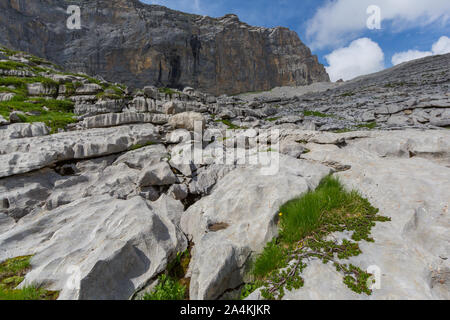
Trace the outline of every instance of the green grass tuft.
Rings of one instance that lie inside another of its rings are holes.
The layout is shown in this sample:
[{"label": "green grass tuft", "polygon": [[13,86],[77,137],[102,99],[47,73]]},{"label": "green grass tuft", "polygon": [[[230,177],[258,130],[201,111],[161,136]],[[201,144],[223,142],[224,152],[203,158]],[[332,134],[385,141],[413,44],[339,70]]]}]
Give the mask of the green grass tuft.
[{"label": "green grass tuft", "polygon": [[159,277],[159,282],[153,291],[144,295],[142,299],[145,300],[184,300],[186,295],[186,287],[167,275],[164,274]]},{"label": "green grass tuft", "polygon": [[277,244],[276,240],[268,243],[265,248],[262,254],[261,253],[253,263],[251,270],[252,274],[257,278],[264,278],[264,276],[269,274],[273,271],[279,269],[283,267],[287,264],[287,250],[281,247]]},{"label": "green grass tuft", "polygon": [[361,128],[374,129],[376,128],[377,124],[376,122],[371,122],[369,123],[357,125],[357,128]]},{"label": "green grass tuft", "polygon": [[21,256],[3,261],[0,265],[0,300],[52,300],[57,299],[59,293],[54,291],[48,291],[33,285],[27,286],[21,289],[15,289],[24,280],[26,273],[31,270],[30,260],[32,256]]},{"label": "green grass tuft", "polygon": [[220,122],[226,125],[231,130],[233,130],[242,129],[242,128],[233,124],[230,120],[224,119],[218,119],[220,120],[215,120],[215,122]]},{"label": "green grass tuft", "polygon": [[305,110],[304,112],[303,110],[303,115],[306,116],[312,116],[324,118],[329,117],[333,117],[333,115],[325,114],[320,112],[314,111]]},{"label": "green grass tuft", "polygon": [[[31,112],[37,112],[40,114],[32,115],[23,115],[21,120],[28,123],[39,122],[43,122],[50,127],[52,133],[57,132],[59,128],[64,129],[69,124],[77,121],[74,117],[73,111],[74,103],[69,100],[65,100],[47,99],[39,97],[35,98],[28,98],[22,95],[17,95],[10,101],[0,102],[0,114],[6,118],[9,117],[10,112],[14,111]],[[44,110],[44,106],[48,108],[48,111]]]},{"label": "green grass tuft", "polygon": [[25,64],[20,62],[12,61],[0,61],[0,69],[5,70],[15,70],[19,69],[28,68],[28,65]]},{"label": "green grass tuft", "polygon": [[164,87],[165,88],[160,88],[158,89],[160,93],[164,93],[165,95],[170,97],[171,100],[173,96],[173,95],[179,93],[175,90],[170,88]]}]

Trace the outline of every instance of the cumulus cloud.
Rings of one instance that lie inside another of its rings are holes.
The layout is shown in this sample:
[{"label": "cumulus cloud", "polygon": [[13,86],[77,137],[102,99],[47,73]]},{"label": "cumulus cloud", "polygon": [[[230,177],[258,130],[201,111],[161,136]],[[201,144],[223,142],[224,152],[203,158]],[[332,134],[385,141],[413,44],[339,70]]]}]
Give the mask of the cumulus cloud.
[{"label": "cumulus cloud", "polygon": [[384,53],[377,43],[368,38],[361,38],[354,41],[347,47],[337,49],[325,57],[326,60],[329,66],[326,69],[332,81],[336,81],[340,79],[349,80],[361,75],[377,72],[384,69]]},{"label": "cumulus cloud", "polygon": [[431,51],[408,50],[408,51],[397,53],[393,55],[392,60],[392,64],[395,65],[405,62],[425,57],[430,56],[433,54]]},{"label": "cumulus cloud", "polygon": [[426,51],[410,50],[394,54],[392,58],[392,64],[395,65],[405,62],[433,55],[450,53],[450,38],[446,36],[442,36],[439,40],[432,45],[431,51]]},{"label": "cumulus cloud", "polygon": [[433,44],[432,49],[433,54],[443,54],[450,53],[450,38],[446,36],[442,36],[437,42]]},{"label": "cumulus cloud", "polygon": [[439,22],[441,27],[450,23],[450,0],[432,0],[428,1],[418,0],[339,0],[333,1],[329,0],[325,5],[318,9],[313,17],[308,21],[306,34],[313,49],[320,49],[339,46],[351,39],[355,37],[367,28],[367,20],[369,16],[366,9],[371,5],[377,5],[381,8],[382,28],[384,22],[389,21],[394,29],[399,31],[412,27],[424,26]]}]

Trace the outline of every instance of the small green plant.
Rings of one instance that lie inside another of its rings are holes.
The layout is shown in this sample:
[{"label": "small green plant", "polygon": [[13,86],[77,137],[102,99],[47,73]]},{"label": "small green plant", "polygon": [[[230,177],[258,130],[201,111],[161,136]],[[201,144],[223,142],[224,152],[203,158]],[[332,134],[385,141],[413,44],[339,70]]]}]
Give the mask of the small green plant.
[{"label": "small green plant", "polygon": [[15,70],[25,68],[29,67],[26,64],[14,61],[0,61],[0,69],[7,70]]},{"label": "small green plant", "polygon": [[303,115],[306,116],[312,116],[324,118],[329,117],[333,117],[333,115],[326,114],[316,111],[305,110],[304,112],[303,110]]},{"label": "small green plant", "polygon": [[1,49],[1,50],[5,55],[10,56],[14,55],[19,53],[19,51],[12,50],[6,47],[2,46]]},{"label": "small green plant", "polygon": [[124,99],[124,92],[117,86],[112,85],[105,88],[104,87],[104,91],[101,92],[96,95],[97,99],[106,98],[116,100]]},{"label": "small green plant", "polygon": [[165,95],[170,97],[171,100],[174,94],[178,93],[178,92],[170,88],[165,87],[163,88],[159,88],[159,92],[162,93],[166,94]]},{"label": "small green plant", "polygon": [[245,284],[241,290],[240,300],[244,300],[245,299],[252,293],[263,285],[264,284],[260,281],[256,281],[255,283],[251,283]]},{"label": "small green plant", "polygon": [[148,146],[154,145],[154,142],[146,142],[148,143],[140,144],[136,144],[130,147],[129,150],[130,151],[132,151],[140,149],[145,147]]},{"label": "small green plant", "polygon": [[346,92],[342,94],[341,97],[350,97],[355,95],[355,93],[351,92]]},{"label": "small green plant", "polygon": [[377,124],[376,122],[371,122],[369,123],[357,125],[357,128],[361,128],[374,129],[376,128]]},{"label": "small green plant", "polygon": [[65,97],[72,95],[76,92],[76,90],[82,86],[82,84],[80,81],[76,81],[74,82],[68,82],[64,84],[66,88]]},{"label": "small green plant", "polygon": [[233,124],[230,120],[225,119],[221,119],[219,120],[215,120],[215,122],[222,123],[226,125],[231,130],[233,130],[242,129],[242,128]]},{"label": "small green plant", "polygon": [[274,122],[282,118],[280,117],[275,117],[271,118],[265,119],[270,122]]},{"label": "small green plant", "polygon": [[277,240],[273,240],[267,244],[263,252],[257,258],[254,262],[252,266],[252,274],[258,278],[262,278],[266,275],[277,269],[284,267],[287,263],[288,256],[287,253],[288,253],[286,249],[282,248],[278,245]]},{"label": "small green plant", "polygon": [[159,277],[159,283],[152,292],[148,293],[143,296],[143,300],[184,300],[186,293],[186,287],[170,277],[164,274]]}]

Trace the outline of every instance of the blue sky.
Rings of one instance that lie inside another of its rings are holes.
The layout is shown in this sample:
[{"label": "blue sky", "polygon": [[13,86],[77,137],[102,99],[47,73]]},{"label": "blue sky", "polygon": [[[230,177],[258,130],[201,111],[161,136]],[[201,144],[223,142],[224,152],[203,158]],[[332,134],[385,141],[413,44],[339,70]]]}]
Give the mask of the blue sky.
[{"label": "blue sky", "polygon": [[[216,17],[220,17],[228,13],[236,13],[240,20],[252,25],[269,27],[284,26],[296,31],[304,43],[308,45],[326,67],[333,81],[342,78],[347,80],[359,75],[375,72],[398,63],[425,56],[450,52],[450,0],[287,0],[140,0],[145,3],[165,5],[170,8],[187,12]],[[374,12],[367,14],[367,8],[374,4],[380,11],[381,29],[368,29],[367,22]]]}]

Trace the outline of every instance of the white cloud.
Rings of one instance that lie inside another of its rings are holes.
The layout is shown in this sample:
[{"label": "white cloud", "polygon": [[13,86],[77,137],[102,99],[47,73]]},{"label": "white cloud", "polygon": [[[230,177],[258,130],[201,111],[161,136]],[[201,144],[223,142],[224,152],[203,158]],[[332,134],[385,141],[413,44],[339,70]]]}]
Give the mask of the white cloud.
[{"label": "white cloud", "polygon": [[349,80],[361,75],[372,73],[384,69],[384,54],[379,45],[368,38],[361,38],[354,41],[347,47],[341,48],[334,51],[325,57],[326,60],[329,65],[326,69],[332,81],[336,81],[340,79]]},{"label": "white cloud", "polygon": [[433,54],[443,54],[450,53],[450,38],[446,36],[442,36],[437,42],[433,44],[432,49]]},{"label": "white cloud", "polygon": [[408,51],[397,53],[393,55],[392,59],[392,63],[393,65],[397,65],[401,63],[425,57],[433,55],[434,54],[430,51],[429,51],[408,50]]},{"label": "white cloud", "polygon": [[410,50],[394,54],[392,58],[392,64],[395,65],[405,62],[433,55],[450,53],[450,38],[446,36],[442,36],[439,40],[432,45],[431,51],[426,51]]},{"label": "white cloud", "polygon": [[428,1],[420,0],[339,0],[333,1],[329,0],[323,7],[319,8],[314,16],[307,24],[307,35],[310,45],[314,49],[322,49],[328,47],[335,47],[341,45],[359,34],[367,28],[367,20],[370,16],[365,12],[370,5],[376,5],[381,8],[382,28],[385,21],[390,21],[397,32],[412,27],[423,26],[440,21],[442,27],[446,25],[450,22],[450,0],[430,0]]}]

